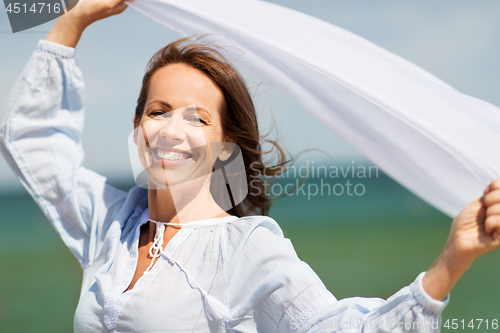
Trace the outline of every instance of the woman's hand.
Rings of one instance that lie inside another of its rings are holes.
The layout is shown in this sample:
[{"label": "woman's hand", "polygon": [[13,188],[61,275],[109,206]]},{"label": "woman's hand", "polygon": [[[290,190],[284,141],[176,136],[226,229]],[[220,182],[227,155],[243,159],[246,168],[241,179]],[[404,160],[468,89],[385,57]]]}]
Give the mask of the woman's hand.
[{"label": "woman's hand", "polygon": [[442,300],[446,297],[460,277],[470,266],[475,259],[482,254],[500,247],[500,178],[490,184],[484,192],[484,195],[467,206],[461,212],[453,221],[450,233],[444,249],[441,254],[424,276],[422,283],[425,290],[433,298]]},{"label": "woman's hand", "polygon": [[75,47],[79,40],[84,29],[95,21],[123,12],[128,7],[123,0],[79,0],[77,4],[70,11],[59,17],[51,30],[45,39],[49,41],[61,44],[70,47]]},{"label": "woman's hand", "polygon": [[114,15],[121,13],[127,8],[127,4],[122,0],[79,0],[77,4],[73,9],[68,12],[74,19],[79,21],[84,27],[86,27],[94,22],[108,17]]}]

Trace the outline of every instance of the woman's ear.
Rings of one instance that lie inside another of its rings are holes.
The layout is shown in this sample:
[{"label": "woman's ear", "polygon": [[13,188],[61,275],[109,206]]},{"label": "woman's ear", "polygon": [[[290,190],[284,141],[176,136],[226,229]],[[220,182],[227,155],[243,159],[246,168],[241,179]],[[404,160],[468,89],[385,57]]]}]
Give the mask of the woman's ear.
[{"label": "woman's ear", "polygon": [[233,153],[235,144],[231,142],[224,142],[221,150],[218,156],[219,160],[224,161],[226,161],[232,154]]}]

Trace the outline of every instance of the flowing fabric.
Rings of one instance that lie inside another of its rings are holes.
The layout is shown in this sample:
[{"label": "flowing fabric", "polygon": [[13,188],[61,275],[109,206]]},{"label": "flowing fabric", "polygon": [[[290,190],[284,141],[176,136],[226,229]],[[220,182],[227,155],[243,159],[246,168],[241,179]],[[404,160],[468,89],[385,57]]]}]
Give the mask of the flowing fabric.
[{"label": "flowing fabric", "polygon": [[231,47],[226,48],[230,58],[265,82],[276,87],[294,99],[313,115],[343,138],[394,179],[432,205],[451,216],[455,215],[470,202],[479,197],[487,184],[500,176],[500,111],[498,107],[461,93],[419,67],[354,34],[328,23],[296,11],[262,1],[250,0],[137,0],[129,5],[136,10],[183,35],[214,34],[211,38],[225,45],[230,41]]}]

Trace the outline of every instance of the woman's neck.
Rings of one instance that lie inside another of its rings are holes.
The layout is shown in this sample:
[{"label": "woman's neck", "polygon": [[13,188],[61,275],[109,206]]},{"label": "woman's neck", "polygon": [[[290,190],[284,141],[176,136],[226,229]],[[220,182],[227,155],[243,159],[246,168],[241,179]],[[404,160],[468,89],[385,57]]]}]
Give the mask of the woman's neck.
[{"label": "woman's neck", "polygon": [[[182,192],[174,187],[170,188],[168,187],[165,189],[148,189],[148,198],[149,216],[152,220],[160,222],[179,223],[183,224],[194,221],[219,217],[230,216],[214,200],[209,190],[192,192],[183,190]],[[156,228],[155,223],[150,221],[149,224],[148,240],[153,242]],[[176,226],[166,226],[169,227],[180,228]]]},{"label": "woman's neck", "polygon": [[171,192],[168,188],[166,189],[148,189],[148,199],[149,217],[153,220],[163,222],[168,222],[179,223],[178,218],[177,210],[173,201]]}]

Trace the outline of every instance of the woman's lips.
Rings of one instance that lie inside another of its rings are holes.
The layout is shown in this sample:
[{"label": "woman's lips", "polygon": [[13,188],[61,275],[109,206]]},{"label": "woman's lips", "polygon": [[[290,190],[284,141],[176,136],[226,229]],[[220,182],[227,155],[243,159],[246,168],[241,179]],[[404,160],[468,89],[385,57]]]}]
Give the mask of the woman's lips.
[{"label": "woman's lips", "polygon": [[164,165],[176,165],[186,161],[192,158],[192,154],[182,151],[169,151],[158,148],[152,148],[153,156],[156,163],[160,161]]}]

